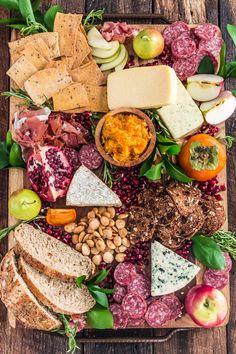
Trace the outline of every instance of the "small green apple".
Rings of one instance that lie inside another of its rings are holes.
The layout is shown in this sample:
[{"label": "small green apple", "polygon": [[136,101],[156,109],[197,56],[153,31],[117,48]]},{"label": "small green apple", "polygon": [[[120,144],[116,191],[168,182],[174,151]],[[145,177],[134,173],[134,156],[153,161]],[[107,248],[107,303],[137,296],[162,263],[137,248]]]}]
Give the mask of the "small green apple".
[{"label": "small green apple", "polygon": [[39,197],[34,191],[27,189],[20,189],[11,194],[10,198],[9,199],[8,206],[10,214],[16,218],[22,220],[29,220],[37,216],[39,213],[41,209],[41,201]]}]

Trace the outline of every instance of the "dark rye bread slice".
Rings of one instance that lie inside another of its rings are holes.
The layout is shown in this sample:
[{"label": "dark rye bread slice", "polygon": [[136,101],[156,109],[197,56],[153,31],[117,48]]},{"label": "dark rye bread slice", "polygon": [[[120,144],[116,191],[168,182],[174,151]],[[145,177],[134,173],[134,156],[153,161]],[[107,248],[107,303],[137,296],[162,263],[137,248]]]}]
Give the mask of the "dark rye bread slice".
[{"label": "dark rye bread slice", "polygon": [[84,275],[88,278],[94,271],[94,266],[89,257],[83,255],[69,246],[28,224],[22,224],[15,229],[14,235],[16,242],[16,248],[18,253],[33,267],[51,277],[63,280],[70,280],[72,281],[79,276]]},{"label": "dark rye bread slice", "polygon": [[1,299],[4,304],[22,324],[26,327],[41,330],[49,331],[61,327],[61,322],[48,310],[42,305],[38,301],[28,288],[26,284],[18,272],[15,252],[12,248],[2,260],[0,268],[0,291]]},{"label": "dark rye bread slice", "polygon": [[27,285],[34,295],[46,306],[52,309],[54,312],[68,315],[85,313],[91,309],[96,303],[94,299],[88,290],[86,286],[82,285],[81,289],[74,283],[65,282],[57,279],[50,278],[44,274],[31,267],[21,256],[18,262],[19,271],[21,275],[25,281]]}]

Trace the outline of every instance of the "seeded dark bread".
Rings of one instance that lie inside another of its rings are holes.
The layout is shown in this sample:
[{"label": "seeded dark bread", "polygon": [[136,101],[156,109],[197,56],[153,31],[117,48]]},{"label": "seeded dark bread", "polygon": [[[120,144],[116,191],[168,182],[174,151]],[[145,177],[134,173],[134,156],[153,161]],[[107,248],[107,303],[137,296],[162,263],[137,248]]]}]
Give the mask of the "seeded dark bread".
[{"label": "seeded dark bread", "polygon": [[16,242],[16,250],[25,260],[28,263],[34,268],[44,273],[50,277],[63,280],[70,280],[72,281],[79,276],[84,275],[88,278],[94,271],[94,266],[89,257],[83,255],[67,245],[30,225],[26,224],[22,224],[15,229],[14,235]]},{"label": "seeded dark bread", "polygon": [[81,289],[74,283],[70,283],[66,282],[56,279],[50,278],[44,274],[31,267],[21,256],[18,263],[19,270],[24,280],[31,291],[44,305],[52,309],[54,312],[68,315],[84,313],[88,311],[94,306],[96,302],[92,296],[89,292],[86,286],[82,285]]},{"label": "seeded dark bread", "polygon": [[200,205],[203,211],[205,218],[204,223],[201,229],[201,233],[205,234],[206,235],[211,235],[222,227],[226,218],[225,213],[224,207],[222,203],[216,200],[216,198],[212,197],[207,197],[209,198],[205,200],[201,200]]},{"label": "seeded dark bread", "polygon": [[2,260],[0,268],[0,290],[1,300],[5,305],[22,324],[26,327],[41,330],[49,331],[61,327],[61,322],[47,309],[42,305],[38,301],[28,288],[26,284],[18,272],[16,257],[14,249],[11,249]]}]

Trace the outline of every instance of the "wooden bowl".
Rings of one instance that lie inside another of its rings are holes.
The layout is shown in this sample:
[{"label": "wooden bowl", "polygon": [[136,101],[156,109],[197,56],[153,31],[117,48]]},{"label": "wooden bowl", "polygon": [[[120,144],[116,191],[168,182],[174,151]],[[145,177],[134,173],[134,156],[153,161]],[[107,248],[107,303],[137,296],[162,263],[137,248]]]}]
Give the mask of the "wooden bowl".
[{"label": "wooden bowl", "polygon": [[[130,108],[124,107],[125,108],[120,108],[113,110],[108,113],[98,122],[95,133],[95,141],[97,148],[99,152],[105,160],[114,165],[122,167],[131,167],[139,164],[148,158],[152,152],[155,146],[156,142],[156,131],[154,126],[151,120],[146,114],[139,110],[134,108]],[[113,116],[120,113],[134,114],[140,118],[146,121],[151,137],[149,141],[148,145],[146,149],[137,159],[126,162],[119,162],[114,160],[112,156],[106,153],[104,148],[101,142],[102,131],[105,120],[107,116]]]}]

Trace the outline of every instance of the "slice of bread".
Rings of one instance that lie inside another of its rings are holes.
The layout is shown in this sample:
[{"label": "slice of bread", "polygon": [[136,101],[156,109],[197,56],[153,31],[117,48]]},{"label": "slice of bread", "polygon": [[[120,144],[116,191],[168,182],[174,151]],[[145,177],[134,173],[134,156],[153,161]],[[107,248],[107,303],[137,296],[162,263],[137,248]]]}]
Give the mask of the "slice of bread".
[{"label": "slice of bread", "polygon": [[34,268],[44,273],[50,277],[65,280],[70,280],[72,281],[79,276],[84,275],[88,278],[94,271],[94,266],[89,257],[83,255],[69,246],[49,235],[27,224],[20,224],[15,230],[14,235],[16,242],[16,248],[18,253]]},{"label": "slice of bread", "polygon": [[83,165],[82,164],[75,173],[66,196],[66,205],[83,207],[84,206],[111,206],[120,207],[122,204],[118,196],[99,179],[95,174]]},{"label": "slice of bread", "polygon": [[5,256],[2,261],[0,267],[0,293],[1,299],[5,305],[13,314],[25,327],[48,331],[61,327],[61,322],[53,314],[40,303],[30,291],[22,278],[18,273],[16,257],[14,249],[11,249]]},{"label": "slice of bread", "polygon": [[88,290],[86,286],[82,285],[81,289],[74,283],[70,283],[48,277],[44,274],[31,267],[21,256],[18,263],[20,273],[31,291],[42,303],[52,309],[54,312],[68,315],[85,313],[91,309],[96,303],[94,299]]}]

